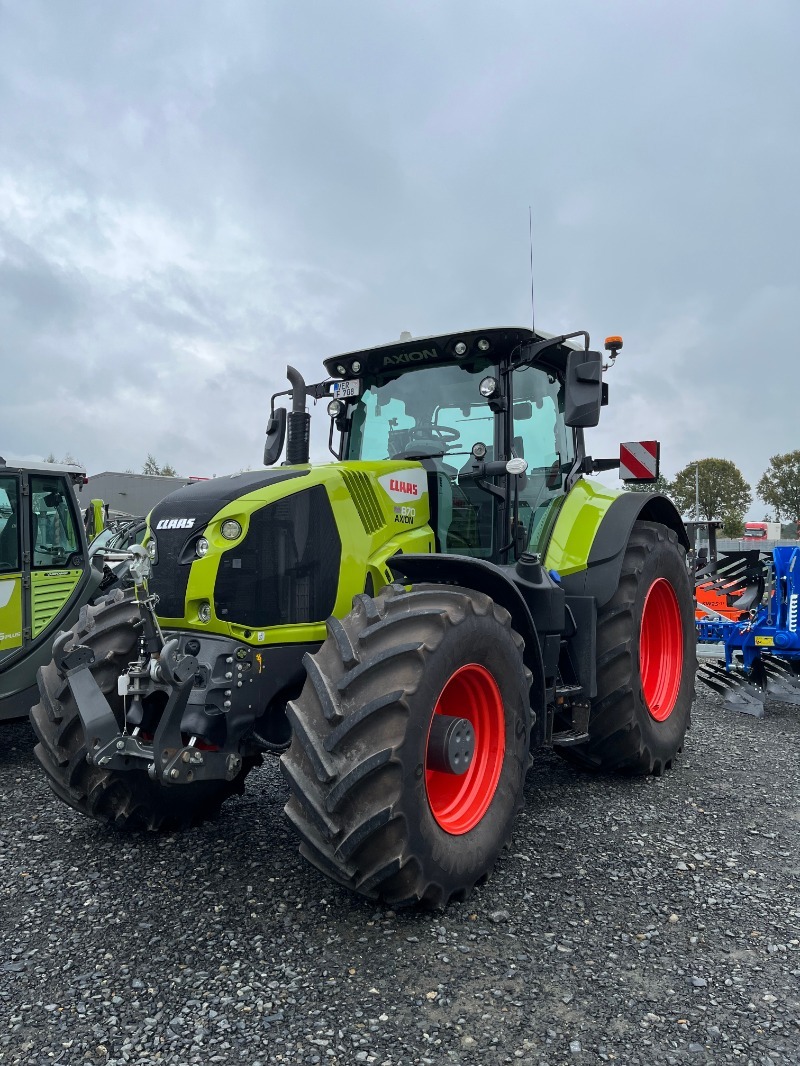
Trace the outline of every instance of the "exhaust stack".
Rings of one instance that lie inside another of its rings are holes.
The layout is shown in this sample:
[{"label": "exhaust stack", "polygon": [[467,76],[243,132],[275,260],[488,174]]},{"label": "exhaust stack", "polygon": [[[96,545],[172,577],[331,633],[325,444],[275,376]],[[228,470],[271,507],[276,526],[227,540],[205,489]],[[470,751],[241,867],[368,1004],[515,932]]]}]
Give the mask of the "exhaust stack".
[{"label": "exhaust stack", "polygon": [[287,465],[300,465],[307,464],[309,460],[310,434],[310,416],[306,411],[306,384],[301,374],[293,367],[287,365],[287,377],[292,387],[292,409],[288,415],[288,426],[286,459]]}]

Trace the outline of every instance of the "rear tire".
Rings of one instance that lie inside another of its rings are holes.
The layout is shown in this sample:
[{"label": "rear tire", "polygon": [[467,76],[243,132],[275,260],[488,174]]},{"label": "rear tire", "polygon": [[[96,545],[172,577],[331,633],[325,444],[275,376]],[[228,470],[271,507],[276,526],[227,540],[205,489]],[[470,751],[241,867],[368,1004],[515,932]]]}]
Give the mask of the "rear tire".
[{"label": "rear tire", "polygon": [[[259,756],[244,757],[242,771],[231,781],[208,781],[168,788],[149,778],[145,770],[108,771],[86,762],[87,750],[84,731],[70,688],[54,661],[37,672],[40,701],[30,712],[31,723],[39,741],[34,750],[54,793],[69,806],[102,823],[125,829],[170,830],[183,829],[218,815],[220,806],[230,795],[243,793],[246,774],[262,761]],[[119,589],[99,604],[83,606],[73,633],[74,643],[89,646],[96,656],[91,671],[123,728],[123,700],[117,693],[117,678],[138,655],[139,632],[134,627],[141,617],[131,590],[123,594]]]},{"label": "rear tire", "polygon": [[685,732],[689,728],[697,662],[693,592],[685,562],[685,553],[673,531],[660,524],[636,521],[624,556],[619,586],[611,600],[597,614],[597,696],[592,702],[587,743],[556,749],[560,756],[583,769],[661,775],[682,750]]},{"label": "rear tire", "polygon": [[[301,838],[300,853],[326,875],[362,895],[398,906],[418,902],[434,908],[466,897],[475,885],[486,881],[502,848],[510,842],[512,825],[520,807],[529,754],[531,676],[523,664],[523,639],[511,629],[510,614],[485,595],[463,588],[422,584],[408,592],[401,586],[391,586],[375,598],[356,596],[353,609],[343,620],[329,619],[327,639],[317,654],[306,656],[307,680],[301,696],[287,707],[294,737],[281,763],[292,793],[284,811]],[[433,770],[427,741],[435,712],[471,720],[476,749],[466,774],[459,775]]]}]

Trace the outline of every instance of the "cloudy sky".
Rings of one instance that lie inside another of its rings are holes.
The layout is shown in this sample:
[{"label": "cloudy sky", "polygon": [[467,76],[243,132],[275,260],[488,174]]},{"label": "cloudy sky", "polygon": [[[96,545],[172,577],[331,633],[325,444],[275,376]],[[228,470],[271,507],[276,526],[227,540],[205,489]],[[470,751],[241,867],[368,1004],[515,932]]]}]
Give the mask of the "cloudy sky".
[{"label": "cloudy sky", "polygon": [[528,206],[533,206],[536,324],[552,331],[588,329],[596,342],[622,332],[626,347],[608,378],[613,401],[589,441],[593,455],[613,455],[620,440],[659,437],[667,476],[699,456],[732,459],[753,486],[773,454],[799,448],[797,314],[800,309],[800,77],[797,64],[800,12],[798,0],[504,0],[344,0],[336,4],[295,0],[0,1],[0,455],[73,454],[92,471],[141,467],[148,451],[183,474],[217,474],[259,464],[270,394],[284,387],[287,361],[318,381],[323,357],[399,337],[530,321]]}]

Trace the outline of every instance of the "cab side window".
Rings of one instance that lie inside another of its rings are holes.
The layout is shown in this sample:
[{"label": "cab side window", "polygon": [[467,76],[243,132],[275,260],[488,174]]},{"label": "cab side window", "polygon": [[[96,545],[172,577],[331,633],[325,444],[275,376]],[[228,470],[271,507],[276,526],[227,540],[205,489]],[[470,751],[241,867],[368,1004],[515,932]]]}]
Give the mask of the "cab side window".
[{"label": "cab side window", "polygon": [[18,571],[20,567],[19,521],[19,487],[16,478],[6,476],[0,478],[0,573]]},{"label": "cab side window", "polygon": [[563,389],[556,376],[536,367],[526,367],[515,371],[513,383],[513,449],[516,456],[528,460],[528,469],[520,488],[520,520],[524,526],[524,538],[529,550],[540,551],[549,526],[549,517],[562,498],[564,478],[571,467],[574,452],[570,430],[564,425],[563,404]]},{"label": "cab side window", "polygon": [[31,479],[31,517],[32,561],[35,568],[64,567],[71,555],[79,550],[80,544],[76,527],[76,505],[70,489],[58,478],[34,475]]}]

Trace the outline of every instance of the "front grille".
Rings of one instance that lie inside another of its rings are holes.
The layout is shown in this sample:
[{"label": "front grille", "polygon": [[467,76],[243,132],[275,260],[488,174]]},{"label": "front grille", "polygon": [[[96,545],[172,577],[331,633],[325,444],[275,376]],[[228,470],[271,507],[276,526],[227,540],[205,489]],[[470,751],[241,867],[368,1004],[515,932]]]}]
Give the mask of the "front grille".
[{"label": "front grille", "polygon": [[342,478],[357,510],[365,530],[369,534],[373,534],[384,525],[384,519],[371,480],[367,474],[361,471],[342,470]]},{"label": "front grille", "polygon": [[215,588],[215,612],[220,619],[255,628],[323,621],[330,616],[335,605],[341,561],[341,543],[328,496],[323,486],[316,486],[267,505],[252,515],[247,535],[240,545],[224,553],[219,568]]},{"label": "front grille", "polygon": [[156,609],[157,614],[163,617],[180,619],[184,618],[186,593],[192,562],[178,563],[190,535],[196,535],[195,529],[188,535],[186,530],[166,530],[155,532],[158,553],[157,562],[153,564],[151,577],[149,583],[149,591],[158,595],[159,599]]}]

